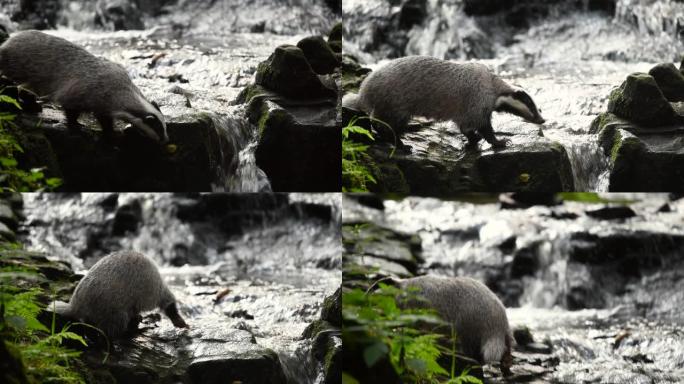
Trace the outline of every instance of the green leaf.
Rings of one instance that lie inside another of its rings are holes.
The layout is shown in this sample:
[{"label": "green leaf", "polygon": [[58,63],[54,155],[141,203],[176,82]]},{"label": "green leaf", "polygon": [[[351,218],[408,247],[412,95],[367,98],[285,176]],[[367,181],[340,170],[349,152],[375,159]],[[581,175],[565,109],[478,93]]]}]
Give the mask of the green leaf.
[{"label": "green leaf", "polygon": [[367,367],[371,367],[375,365],[378,361],[388,354],[389,350],[387,346],[382,342],[378,341],[365,348],[363,352],[363,356]]},{"label": "green leaf", "polygon": [[14,105],[17,108],[21,110],[22,109],[17,100],[7,95],[0,95],[0,102],[4,102],[5,103]]},{"label": "green leaf", "polygon": [[356,379],[347,373],[346,372],[342,372],[342,384],[360,384],[360,382]]}]

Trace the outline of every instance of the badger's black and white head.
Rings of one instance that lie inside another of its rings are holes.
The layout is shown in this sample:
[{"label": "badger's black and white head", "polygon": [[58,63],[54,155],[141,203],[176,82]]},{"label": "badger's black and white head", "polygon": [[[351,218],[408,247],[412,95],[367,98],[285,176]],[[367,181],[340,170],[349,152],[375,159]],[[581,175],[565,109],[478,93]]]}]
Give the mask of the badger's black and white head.
[{"label": "badger's black and white head", "polygon": [[128,122],[138,129],[143,135],[162,144],[169,142],[165,120],[157,103],[148,101],[141,95],[137,95],[139,99],[134,107],[124,110],[115,112],[115,116],[120,118]]},{"label": "badger's black and white head", "polygon": [[500,112],[507,112],[519,116],[528,121],[537,124],[542,124],[546,121],[541,115],[541,110],[538,109],[530,96],[523,90],[515,87],[512,92],[508,92],[499,96],[496,101],[495,106],[495,111]]}]

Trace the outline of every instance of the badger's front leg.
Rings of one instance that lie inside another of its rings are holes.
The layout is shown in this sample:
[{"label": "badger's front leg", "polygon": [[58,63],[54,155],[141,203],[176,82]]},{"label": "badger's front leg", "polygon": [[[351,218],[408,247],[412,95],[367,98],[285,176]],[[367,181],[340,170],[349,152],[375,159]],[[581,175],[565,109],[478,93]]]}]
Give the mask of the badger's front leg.
[{"label": "badger's front leg", "polygon": [[103,132],[104,139],[108,142],[112,142],[114,137],[114,120],[112,116],[107,114],[96,114],[95,116]]},{"label": "badger's front leg", "polygon": [[500,140],[495,137],[492,125],[491,126],[491,121],[487,121],[489,122],[479,127],[478,131],[487,142],[491,144],[493,148],[505,148],[507,141],[505,140]]},{"label": "badger's front leg", "polygon": [[65,113],[67,121],[67,126],[70,131],[75,132],[79,132],[80,130],[80,124],[78,123],[78,119],[81,113],[81,111],[80,110],[70,109],[65,109]]}]

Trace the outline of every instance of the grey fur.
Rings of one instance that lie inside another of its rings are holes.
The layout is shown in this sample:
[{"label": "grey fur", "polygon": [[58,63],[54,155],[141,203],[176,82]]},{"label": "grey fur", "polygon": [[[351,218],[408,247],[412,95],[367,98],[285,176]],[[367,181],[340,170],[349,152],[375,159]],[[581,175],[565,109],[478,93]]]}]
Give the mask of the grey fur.
[{"label": "grey fur", "polygon": [[504,306],[495,294],[479,281],[465,277],[453,277],[422,276],[397,281],[402,290],[413,286],[419,288],[419,294],[427,300],[430,306],[438,312],[443,319],[453,324],[456,330],[460,349],[468,356],[482,363],[501,362],[501,370],[507,374],[512,363],[511,347],[514,342],[509,326]]},{"label": "grey fur", "polygon": [[[363,81],[358,94],[346,96],[343,100],[343,106],[361,110],[397,129],[404,128],[412,116],[421,116],[440,121],[450,120],[456,123],[460,131],[467,136],[471,143],[478,141],[477,132],[494,145],[499,146],[504,144],[494,137],[491,121],[492,112],[501,107],[499,97],[508,96],[515,99],[525,94],[522,90],[512,87],[490,71],[484,64],[470,63],[459,64],[427,56],[408,56],[397,59],[374,71]],[[532,110],[523,114],[517,113],[510,108],[499,110],[513,113],[535,123],[545,122],[532,102]]]},{"label": "grey fur", "polygon": [[187,326],[177,313],[175,298],[162,279],[154,263],[141,253],[129,251],[113,253],[99,260],[77,286],[68,304],[57,302],[56,312],[68,317],[81,320],[96,326],[113,338],[119,338],[139,322],[140,313],[158,308],[171,313],[170,317],[177,328]]},{"label": "grey fur", "polygon": [[141,91],[134,85],[123,66],[93,55],[83,48],[64,39],[37,31],[21,31],[13,34],[0,48],[0,72],[14,81],[26,87],[41,96],[59,104],[65,109],[70,129],[77,125],[77,117],[83,112],[93,112],[101,125],[105,134],[111,135],[113,128],[113,119],[117,118],[129,122],[147,136],[158,141],[164,142],[168,141],[165,121],[160,111],[142,95]]}]

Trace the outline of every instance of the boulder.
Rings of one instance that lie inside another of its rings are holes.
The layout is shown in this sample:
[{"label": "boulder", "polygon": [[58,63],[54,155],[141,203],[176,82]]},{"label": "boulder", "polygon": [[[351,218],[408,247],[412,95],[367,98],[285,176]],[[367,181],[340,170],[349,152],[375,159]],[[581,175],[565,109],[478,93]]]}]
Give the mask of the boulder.
[{"label": "boulder", "polygon": [[684,75],[671,63],[664,63],[662,64],[658,64],[649,71],[649,75],[653,77],[666,99],[671,102],[677,102],[684,101]]},{"label": "boulder", "polygon": [[138,7],[137,2],[128,0],[99,0],[96,7],[95,23],[111,30],[140,30],[145,28],[142,18],[142,13]]},{"label": "boulder", "polygon": [[587,215],[593,218],[601,220],[622,220],[636,216],[636,213],[628,206],[614,206],[610,207],[604,207],[599,209],[587,211],[586,212]]},{"label": "boulder", "polygon": [[341,22],[334,25],[329,33],[327,42],[330,47],[334,52],[338,53],[342,53],[342,39],[343,27]]},{"label": "boulder", "polygon": [[301,40],[297,43],[297,47],[301,49],[307,61],[315,73],[320,74],[328,74],[332,73],[340,66],[340,62],[327,42],[320,36],[310,36]]},{"label": "boulder", "polygon": [[680,191],[684,190],[684,137],[684,129],[676,127],[646,127],[638,126],[611,113],[599,114],[592,124],[591,132],[597,133],[599,143],[610,162],[609,191],[641,191],[645,192]]},{"label": "boulder", "polygon": [[335,90],[325,86],[317,76],[303,51],[298,47],[290,45],[282,45],[277,47],[274,53],[270,55],[268,59],[258,65],[255,83],[267,89],[283,96],[295,99],[330,98],[335,98],[336,94]]},{"label": "boulder", "polygon": [[655,80],[651,75],[640,73],[635,73],[628,76],[626,80],[619,88],[612,91],[609,97],[608,112],[640,125],[647,127],[653,127],[674,124],[680,120],[670,104],[663,94]]}]

